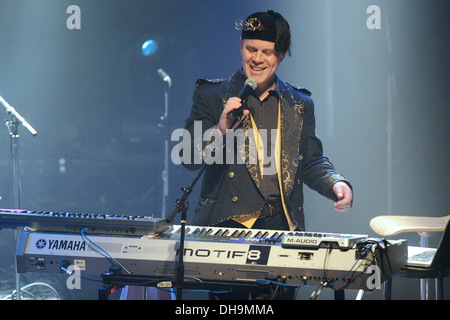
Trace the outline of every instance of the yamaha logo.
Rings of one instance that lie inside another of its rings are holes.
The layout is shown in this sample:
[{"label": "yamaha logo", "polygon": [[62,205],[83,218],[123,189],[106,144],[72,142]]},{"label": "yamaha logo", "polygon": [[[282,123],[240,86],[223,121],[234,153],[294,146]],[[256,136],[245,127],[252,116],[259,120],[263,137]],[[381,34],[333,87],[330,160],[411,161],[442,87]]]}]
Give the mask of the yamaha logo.
[{"label": "yamaha logo", "polygon": [[46,245],[47,241],[45,239],[41,239],[36,242],[36,247],[39,249],[43,249]]}]

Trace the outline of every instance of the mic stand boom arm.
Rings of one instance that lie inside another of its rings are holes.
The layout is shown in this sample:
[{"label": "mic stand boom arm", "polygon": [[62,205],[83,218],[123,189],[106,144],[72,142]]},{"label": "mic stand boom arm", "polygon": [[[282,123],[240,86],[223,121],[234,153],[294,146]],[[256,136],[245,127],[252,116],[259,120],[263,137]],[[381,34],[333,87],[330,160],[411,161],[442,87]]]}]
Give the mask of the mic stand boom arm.
[{"label": "mic stand boom arm", "polygon": [[38,134],[35,130],[22,116],[0,96],[0,104],[2,104],[6,109],[7,113],[11,114],[13,118],[13,120],[15,119],[17,120],[17,124],[15,123],[13,124],[17,127],[18,123],[21,123],[24,127],[28,129],[33,136],[35,136]]}]

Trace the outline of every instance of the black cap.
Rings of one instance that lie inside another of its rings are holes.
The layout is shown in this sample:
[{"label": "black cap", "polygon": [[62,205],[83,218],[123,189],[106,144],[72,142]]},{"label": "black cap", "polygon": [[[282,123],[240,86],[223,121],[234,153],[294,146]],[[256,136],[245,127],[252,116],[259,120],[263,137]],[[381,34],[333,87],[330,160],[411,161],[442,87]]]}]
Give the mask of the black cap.
[{"label": "black cap", "polygon": [[241,39],[257,39],[267,41],[274,42],[276,50],[283,53],[290,52],[291,39],[290,28],[288,23],[280,14],[275,12],[271,9],[266,12],[257,12],[250,15],[246,19],[242,24],[242,30]]}]

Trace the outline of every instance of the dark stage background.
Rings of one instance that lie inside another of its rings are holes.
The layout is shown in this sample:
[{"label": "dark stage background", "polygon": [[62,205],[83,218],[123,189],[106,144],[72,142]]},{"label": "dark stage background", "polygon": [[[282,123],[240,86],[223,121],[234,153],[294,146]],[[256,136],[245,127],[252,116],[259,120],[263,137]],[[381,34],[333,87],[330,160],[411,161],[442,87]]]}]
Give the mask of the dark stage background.
[{"label": "dark stage background", "polygon": [[[24,127],[19,127],[20,140],[21,208],[32,210],[162,216],[162,171],[164,163],[164,141],[168,138],[159,118],[164,112],[164,83],[156,71],[162,67],[172,79],[169,103],[169,132],[183,127],[190,110],[195,79],[226,77],[240,67],[239,32],[234,29],[234,21],[255,11],[273,9],[283,14],[290,23],[293,37],[293,56],[283,62],[278,73],[281,79],[312,90],[316,106],[317,134],[321,137],[326,154],[340,171],[353,182],[355,193],[354,207],[347,213],[335,213],[330,201],[307,189],[305,205],[307,229],[315,231],[374,234],[369,225],[370,219],[378,215],[391,214],[422,216],[443,216],[449,213],[448,139],[449,135],[449,22],[450,2],[446,0],[420,0],[376,1],[356,0],[283,1],[155,0],[147,1],[89,0],[0,0],[0,95],[22,115],[39,133],[33,138]],[[0,132],[0,208],[14,208],[12,160],[8,130],[5,125]],[[0,293],[7,296],[14,288],[14,230],[0,230]],[[98,284],[84,281],[81,290],[68,290],[65,286],[65,275],[26,274],[22,278],[23,285],[39,281],[52,284],[64,299],[96,299]],[[167,213],[181,194],[180,188],[191,184],[194,174],[170,162]],[[418,281],[395,279],[393,299],[419,299]],[[66,25],[69,5],[77,5],[81,11],[81,29],[69,30]],[[366,24],[372,13],[365,12],[370,5],[377,5],[381,11],[381,29],[369,29]],[[142,56],[141,45],[147,39],[157,40],[160,48],[154,56]],[[190,197],[190,217],[198,199],[199,184]],[[418,245],[418,234],[405,234],[395,238],[406,238],[411,245]],[[382,294],[377,290],[364,297],[378,299]],[[431,245],[437,246],[439,234],[431,238]],[[321,297],[331,297],[327,291]],[[170,149],[178,142],[170,142]]]}]

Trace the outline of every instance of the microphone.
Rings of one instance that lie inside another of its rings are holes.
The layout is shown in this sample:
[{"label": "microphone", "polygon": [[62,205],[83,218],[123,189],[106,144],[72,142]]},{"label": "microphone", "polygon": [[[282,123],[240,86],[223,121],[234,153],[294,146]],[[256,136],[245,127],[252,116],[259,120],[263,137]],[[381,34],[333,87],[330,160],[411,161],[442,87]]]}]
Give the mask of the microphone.
[{"label": "microphone", "polygon": [[160,69],[157,70],[158,74],[159,74],[163,81],[168,83],[169,88],[171,87],[172,81],[170,77],[164,70],[160,68]]},{"label": "microphone", "polygon": [[257,83],[255,79],[249,78],[245,81],[245,84],[238,97],[242,100],[242,105],[240,108],[232,110],[232,111],[227,114],[227,118],[232,121],[236,121],[240,119],[242,116],[244,108],[245,110],[247,100],[252,91],[256,89],[257,87]]},{"label": "microphone", "polygon": [[33,127],[16,111],[14,107],[10,106],[0,95],[0,104],[3,105],[6,109],[6,111],[16,118],[24,127],[28,129],[33,136],[35,136],[38,134],[37,133]]}]

